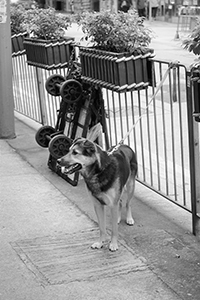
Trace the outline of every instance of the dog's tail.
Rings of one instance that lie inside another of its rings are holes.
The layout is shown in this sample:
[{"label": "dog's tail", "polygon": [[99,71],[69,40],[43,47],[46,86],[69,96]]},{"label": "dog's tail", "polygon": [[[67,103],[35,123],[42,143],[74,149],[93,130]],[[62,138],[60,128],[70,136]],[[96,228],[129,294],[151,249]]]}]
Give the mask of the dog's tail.
[{"label": "dog's tail", "polygon": [[129,160],[130,165],[130,169],[131,171],[134,175],[135,176],[137,175],[138,167],[136,155],[134,151],[127,145],[120,145],[120,151],[122,151],[127,159]]},{"label": "dog's tail", "polygon": [[133,154],[131,161],[130,159],[130,164],[131,172],[134,173],[135,177],[137,175],[138,169],[138,165],[136,155],[134,151]]}]

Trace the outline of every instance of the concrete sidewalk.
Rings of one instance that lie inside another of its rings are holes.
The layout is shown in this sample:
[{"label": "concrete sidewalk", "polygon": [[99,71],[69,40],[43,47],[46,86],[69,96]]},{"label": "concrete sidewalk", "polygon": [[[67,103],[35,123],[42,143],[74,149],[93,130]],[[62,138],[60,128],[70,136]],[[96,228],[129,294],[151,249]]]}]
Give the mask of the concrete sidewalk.
[{"label": "concrete sidewalk", "polygon": [[[0,172],[1,176],[0,193],[0,232],[1,236],[0,253],[0,300],[28,300],[35,299],[42,300],[103,299],[164,300],[187,299],[198,300],[200,292],[200,254],[199,245],[194,236],[189,233],[191,218],[190,214],[183,212],[165,200],[137,184],[135,198],[133,202],[133,213],[136,224],[132,227],[127,227],[123,221],[120,225],[120,247],[116,253],[109,252],[108,247],[98,250],[90,250],[90,245],[98,235],[98,228],[92,205],[87,197],[82,179],[77,187],[73,187],[47,168],[48,150],[40,147],[36,144],[34,137],[36,128],[29,127],[34,123],[24,124],[24,118],[16,119],[16,139],[10,140],[0,140]],[[110,224],[108,220],[108,229]]]}]

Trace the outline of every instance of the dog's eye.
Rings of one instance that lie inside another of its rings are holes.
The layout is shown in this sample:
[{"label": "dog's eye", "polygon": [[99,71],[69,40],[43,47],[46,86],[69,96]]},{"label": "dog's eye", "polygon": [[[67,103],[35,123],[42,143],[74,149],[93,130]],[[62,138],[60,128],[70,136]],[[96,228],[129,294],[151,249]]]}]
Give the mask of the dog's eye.
[{"label": "dog's eye", "polygon": [[72,153],[73,155],[77,155],[79,153],[75,150],[73,150]]}]

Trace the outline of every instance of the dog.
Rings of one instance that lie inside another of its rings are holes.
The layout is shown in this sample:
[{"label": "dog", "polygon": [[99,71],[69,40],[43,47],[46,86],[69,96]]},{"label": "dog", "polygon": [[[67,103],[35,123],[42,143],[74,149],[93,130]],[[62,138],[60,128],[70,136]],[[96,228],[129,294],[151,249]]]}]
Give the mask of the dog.
[{"label": "dog", "polygon": [[118,145],[105,152],[99,145],[84,138],[79,138],[74,141],[66,155],[57,160],[63,173],[70,174],[79,171],[82,175],[85,181],[88,190],[92,198],[94,204],[94,208],[96,213],[100,231],[100,239],[91,246],[94,250],[102,247],[106,239],[105,205],[111,208],[112,230],[111,241],[109,246],[109,250],[114,251],[118,250],[118,245],[117,241],[118,237],[118,224],[121,220],[122,202],[122,198],[126,195],[127,200],[126,207],[127,214],[126,217],[126,223],[133,226],[134,222],[132,216],[130,202],[133,197],[135,185],[135,179],[137,172],[137,162],[135,153],[128,145]]}]

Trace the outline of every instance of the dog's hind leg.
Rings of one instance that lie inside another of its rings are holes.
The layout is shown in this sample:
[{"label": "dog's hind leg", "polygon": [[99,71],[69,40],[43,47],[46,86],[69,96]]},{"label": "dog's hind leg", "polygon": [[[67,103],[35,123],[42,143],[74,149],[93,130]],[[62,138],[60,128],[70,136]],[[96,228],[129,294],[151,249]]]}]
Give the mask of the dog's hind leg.
[{"label": "dog's hind leg", "polygon": [[135,187],[135,178],[132,176],[131,175],[127,183],[127,195],[126,212],[126,223],[131,226],[134,225],[134,220],[132,216],[131,205],[131,199],[133,198]]},{"label": "dog's hind leg", "polygon": [[121,221],[122,209],[122,200],[121,198],[119,202],[118,215],[118,225]]},{"label": "dog's hind leg", "polygon": [[94,205],[94,207],[96,214],[99,226],[100,232],[100,236],[98,241],[93,244],[92,244],[91,248],[94,249],[99,249],[103,247],[103,243],[105,242],[106,238],[106,222],[105,209],[105,205],[102,205],[97,199],[93,199]]}]

